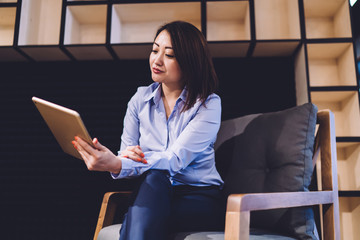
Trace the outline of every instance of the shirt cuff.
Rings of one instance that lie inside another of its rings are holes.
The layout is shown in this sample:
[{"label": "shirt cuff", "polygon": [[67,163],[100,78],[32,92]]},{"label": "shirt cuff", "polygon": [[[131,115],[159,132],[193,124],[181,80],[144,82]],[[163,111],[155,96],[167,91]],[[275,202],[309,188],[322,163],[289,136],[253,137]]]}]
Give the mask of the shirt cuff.
[{"label": "shirt cuff", "polygon": [[128,178],[128,177],[133,175],[137,173],[135,173],[134,162],[136,165],[136,162],[130,159],[121,157],[120,160],[121,158],[122,163],[122,167],[120,173],[118,174],[111,173],[111,175],[113,179],[117,179]]}]

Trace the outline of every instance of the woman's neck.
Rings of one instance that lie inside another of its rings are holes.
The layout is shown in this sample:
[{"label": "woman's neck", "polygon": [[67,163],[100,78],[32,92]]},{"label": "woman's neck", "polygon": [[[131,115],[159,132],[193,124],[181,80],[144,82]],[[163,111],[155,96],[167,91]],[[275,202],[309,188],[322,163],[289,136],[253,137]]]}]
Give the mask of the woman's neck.
[{"label": "woman's neck", "polygon": [[174,85],[170,86],[165,84],[161,84],[162,92],[162,97],[170,101],[176,101],[179,97],[182,92],[183,88],[183,86],[177,85],[176,86]]},{"label": "woman's neck", "polygon": [[169,118],[173,110],[177,100],[179,97],[183,89],[183,87],[178,86],[174,86],[170,87],[167,85],[163,84],[161,85],[162,91],[162,99],[163,101],[167,119]]}]

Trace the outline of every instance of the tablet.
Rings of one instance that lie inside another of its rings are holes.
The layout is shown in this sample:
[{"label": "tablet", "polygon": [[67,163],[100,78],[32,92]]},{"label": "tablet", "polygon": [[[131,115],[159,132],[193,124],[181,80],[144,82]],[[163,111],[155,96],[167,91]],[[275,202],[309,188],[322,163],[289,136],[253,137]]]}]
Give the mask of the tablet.
[{"label": "tablet", "polygon": [[77,158],[82,159],[81,155],[78,152],[74,147],[72,143],[76,135],[93,146],[92,139],[84,125],[82,120],[78,112],[50,102],[44,100],[33,96],[32,100],[50,129],[59,144],[64,152],[69,154]]}]

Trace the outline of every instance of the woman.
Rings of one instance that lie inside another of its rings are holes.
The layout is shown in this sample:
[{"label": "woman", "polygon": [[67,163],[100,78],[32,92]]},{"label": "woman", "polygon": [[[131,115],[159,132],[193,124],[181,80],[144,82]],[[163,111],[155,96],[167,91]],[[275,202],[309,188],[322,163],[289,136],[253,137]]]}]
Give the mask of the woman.
[{"label": "woman", "polygon": [[83,158],[89,170],[104,171],[109,171],[114,179],[134,177],[140,176],[139,186],[135,190],[133,194],[133,201],[125,217],[120,233],[120,239],[166,239],[169,233],[180,231],[218,230],[223,228],[224,216],[224,206],[221,196],[221,189],[223,182],[215,167],[215,161],[213,145],[220,125],[221,117],[221,100],[214,92],[218,81],[207,46],[206,40],[197,28],[186,22],[176,21],[163,26],[157,31],[149,61],[154,83],[146,87],[139,87],[136,93],[129,102],[125,118],[120,150],[117,157],[95,138],[93,142],[95,147],[91,147],[78,137],[73,143]]}]

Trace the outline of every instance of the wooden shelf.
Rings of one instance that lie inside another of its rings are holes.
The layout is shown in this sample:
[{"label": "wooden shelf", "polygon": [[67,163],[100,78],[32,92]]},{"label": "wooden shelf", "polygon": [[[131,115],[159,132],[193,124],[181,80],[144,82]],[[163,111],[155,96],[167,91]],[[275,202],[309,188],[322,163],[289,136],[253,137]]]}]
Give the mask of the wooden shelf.
[{"label": "wooden shelf", "polygon": [[360,221],[360,197],[340,197],[339,199],[340,215],[340,223],[341,235],[341,239],[352,240],[357,240],[360,235],[360,227],[359,229],[358,224]]},{"label": "wooden shelf", "polygon": [[0,3],[15,3],[18,1],[16,0],[0,0]]},{"label": "wooden shelf", "polygon": [[349,4],[348,0],[315,0],[304,0],[304,12],[305,16],[306,36],[308,39],[319,38],[350,38],[352,34],[351,33],[351,28],[349,8]]},{"label": "wooden shelf", "polygon": [[255,47],[253,54],[253,57],[273,57],[277,56],[278,57],[291,56],[295,51],[299,45],[300,41],[274,41],[268,40],[270,41],[257,41]]},{"label": "wooden shelf", "polygon": [[13,45],[14,33],[15,23],[16,11],[16,7],[7,7],[5,8],[0,8],[0,46],[11,46]]},{"label": "wooden shelf", "polygon": [[335,122],[336,136],[342,137],[345,136],[360,136],[360,128],[359,99],[357,91],[330,91],[332,92],[325,91],[317,92],[311,92],[311,100],[314,104],[318,106],[318,109],[329,109],[334,112],[335,118]]},{"label": "wooden shelf", "polygon": [[7,47],[0,46],[0,62],[17,62],[26,61],[28,60],[17,51],[12,47],[9,46]]},{"label": "wooden shelf", "polygon": [[62,0],[28,0],[22,2],[18,44],[19,46],[32,45],[59,45],[60,34],[61,14],[62,4]]},{"label": "wooden shelf", "polygon": [[186,2],[182,3],[178,2],[176,3],[159,3],[127,4],[113,4],[112,11],[111,44],[128,43],[151,43],[153,42],[156,30],[162,25],[168,22],[176,20],[183,20],[194,24],[197,28],[201,29],[201,13],[200,2]]},{"label": "wooden shelf", "polygon": [[232,57],[246,57],[247,55],[248,50],[250,46],[250,41],[245,41],[241,42],[210,42],[208,43],[210,52],[212,56],[216,58],[227,57],[231,58]]},{"label": "wooden shelf", "polygon": [[360,191],[360,175],[358,174],[360,171],[360,165],[358,164],[360,161],[360,142],[337,142],[337,148],[338,170],[338,185],[340,191]]},{"label": "wooden shelf", "polygon": [[357,84],[355,67],[354,60],[354,52],[352,43],[315,43],[311,44],[308,44],[307,47],[309,63],[309,70],[310,86],[356,86]]},{"label": "wooden shelf", "polygon": [[107,9],[107,5],[80,5],[76,6],[67,6],[66,13],[64,45],[79,44],[105,44],[106,40],[106,27]]},{"label": "wooden shelf", "polygon": [[18,44],[21,50],[33,59],[37,61],[60,61],[69,60],[69,59],[64,52],[60,50],[59,46],[60,38],[61,13],[62,7],[62,0],[54,0],[50,1],[46,0],[29,0],[27,1],[22,1]]},{"label": "wooden shelf", "polygon": [[207,41],[230,41],[249,40],[251,39],[250,26],[249,1],[219,1],[215,2],[207,2]]},{"label": "wooden shelf", "polygon": [[112,60],[113,58],[105,45],[106,41],[107,17],[107,4],[96,4],[94,5],[75,5],[67,6],[66,11],[65,31],[64,40],[64,44],[67,50],[78,60]]},{"label": "wooden shelf", "polygon": [[255,0],[255,21],[256,37],[258,40],[293,39],[301,39],[300,26],[299,13],[298,0]]}]

